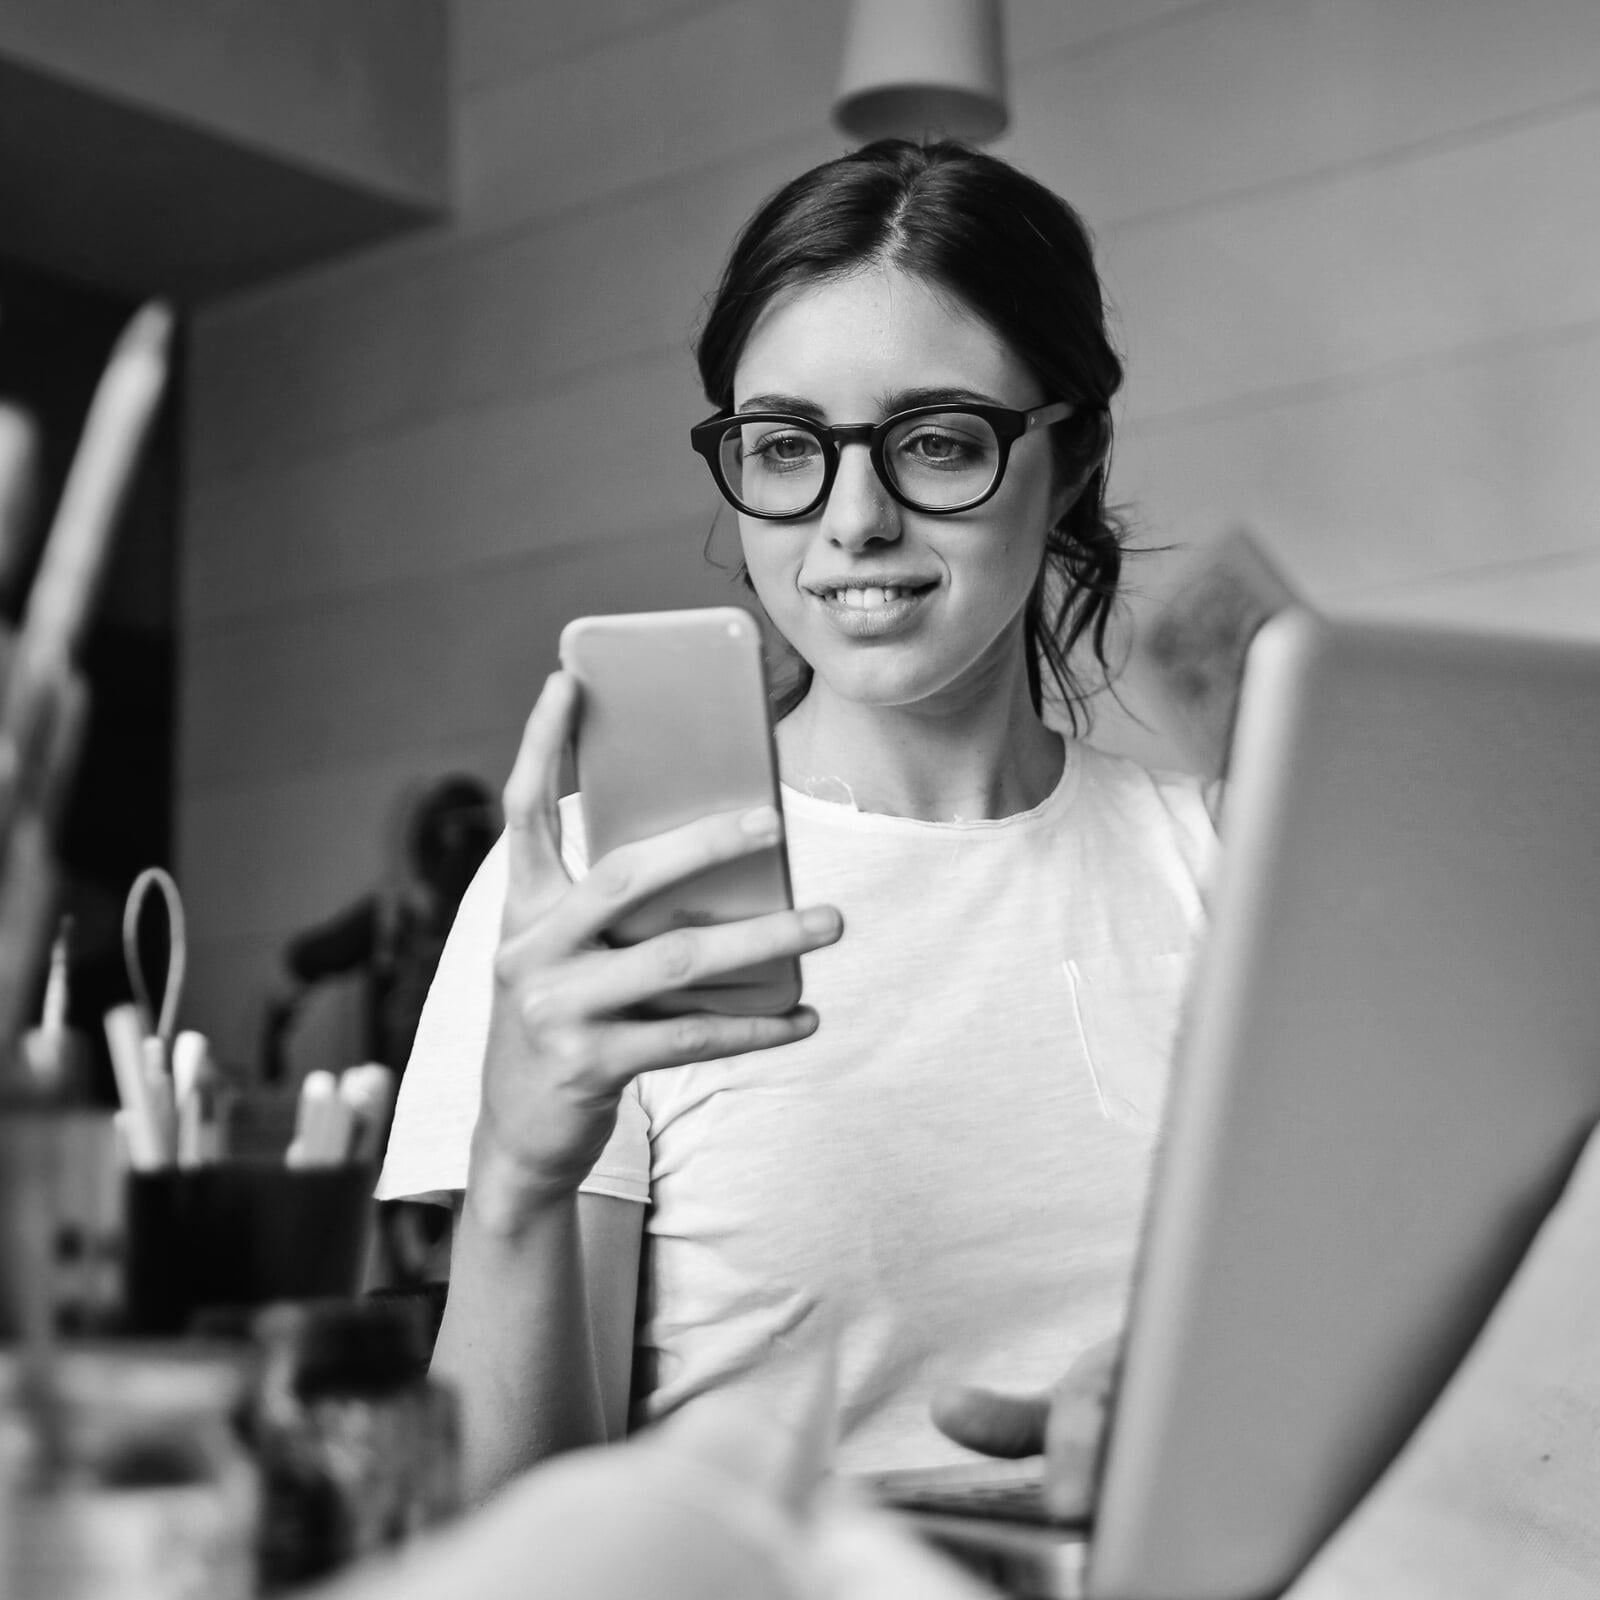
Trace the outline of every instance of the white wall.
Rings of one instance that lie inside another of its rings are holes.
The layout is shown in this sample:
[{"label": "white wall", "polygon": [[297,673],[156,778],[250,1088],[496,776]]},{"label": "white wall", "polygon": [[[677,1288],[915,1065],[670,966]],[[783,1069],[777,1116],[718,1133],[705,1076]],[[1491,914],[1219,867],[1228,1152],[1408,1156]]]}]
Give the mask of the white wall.
[{"label": "white wall", "polygon": [[[284,935],[371,882],[391,797],[407,777],[463,765],[499,784],[564,618],[582,611],[719,600],[732,592],[699,555],[717,501],[684,435],[702,413],[688,341],[732,230],[760,197],[793,172],[844,147],[826,119],[845,15],[842,0],[459,0],[454,9],[459,215],[449,227],[205,312],[192,330],[182,640],[180,869],[191,911],[193,1014],[236,1056],[252,1048],[259,1000]],[[1130,366],[1114,483],[1150,543],[1196,543],[1241,520],[1255,526],[1291,575],[1322,603],[1600,635],[1600,454],[1589,442],[1600,424],[1600,6],[1573,0],[1011,0],[1015,132],[997,147],[1069,196],[1097,232]],[[1105,739],[1159,757],[1162,742],[1115,718]],[[1139,587],[1157,595],[1175,568],[1167,557],[1137,565]]]}]

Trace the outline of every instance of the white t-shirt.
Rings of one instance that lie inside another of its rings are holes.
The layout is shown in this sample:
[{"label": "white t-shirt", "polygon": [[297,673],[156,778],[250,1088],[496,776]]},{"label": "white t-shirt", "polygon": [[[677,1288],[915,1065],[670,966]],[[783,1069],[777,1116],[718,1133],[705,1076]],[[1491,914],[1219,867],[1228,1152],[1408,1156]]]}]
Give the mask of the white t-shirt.
[{"label": "white t-shirt", "polygon": [[[961,1456],[928,1422],[927,1400],[941,1382],[969,1380],[1024,1390],[1053,1383],[1079,1351],[1120,1327],[1180,990],[1202,918],[1201,886],[1216,840],[1197,781],[1160,776],[1070,740],[1060,784],[1038,808],[1002,820],[936,823],[859,812],[785,789],[783,799],[796,904],[834,903],[845,918],[842,940],[803,959],[805,994],[822,1019],[813,1037],[777,1050],[649,1073],[625,1096],[617,1130],[584,1187],[648,1205],[635,1363],[635,1423],[657,1419],[710,1390],[737,1385],[782,1401],[797,1358],[838,1340],[841,1468],[851,1471],[936,1463]],[[463,1188],[477,1101],[507,860],[502,840],[462,903],[404,1077],[379,1197],[438,1195]],[[568,866],[582,871],[580,824],[570,796],[562,811]]]}]

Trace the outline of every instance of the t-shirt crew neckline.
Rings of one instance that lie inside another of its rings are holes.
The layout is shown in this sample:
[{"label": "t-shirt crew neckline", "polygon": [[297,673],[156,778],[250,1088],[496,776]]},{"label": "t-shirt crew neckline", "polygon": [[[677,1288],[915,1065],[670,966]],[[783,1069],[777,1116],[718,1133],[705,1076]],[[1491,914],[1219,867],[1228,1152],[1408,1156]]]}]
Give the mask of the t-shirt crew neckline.
[{"label": "t-shirt crew neckline", "polygon": [[933,821],[859,810],[851,803],[822,798],[784,783],[779,783],[784,814],[873,832],[906,835],[943,835],[1024,831],[1047,823],[1071,805],[1079,784],[1082,757],[1076,740],[1063,736],[1063,761],[1060,775],[1052,791],[1035,806],[1024,811],[993,819],[958,819]]}]

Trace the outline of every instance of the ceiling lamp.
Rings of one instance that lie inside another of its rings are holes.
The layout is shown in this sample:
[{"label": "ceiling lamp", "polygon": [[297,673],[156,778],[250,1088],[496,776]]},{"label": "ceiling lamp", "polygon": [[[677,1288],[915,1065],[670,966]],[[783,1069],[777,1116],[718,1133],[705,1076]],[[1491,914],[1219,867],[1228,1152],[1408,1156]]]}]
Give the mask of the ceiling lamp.
[{"label": "ceiling lamp", "polygon": [[977,144],[1001,135],[1008,123],[1001,0],[853,0],[833,116],[838,129],[862,141],[894,136],[913,138],[947,137]]}]

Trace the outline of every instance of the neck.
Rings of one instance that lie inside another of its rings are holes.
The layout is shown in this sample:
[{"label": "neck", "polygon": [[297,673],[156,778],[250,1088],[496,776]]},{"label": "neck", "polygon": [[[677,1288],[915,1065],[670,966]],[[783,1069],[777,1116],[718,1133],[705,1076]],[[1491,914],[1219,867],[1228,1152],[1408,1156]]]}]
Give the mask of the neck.
[{"label": "neck", "polygon": [[1029,701],[1025,673],[1021,669],[998,691],[967,697],[954,704],[895,706],[865,705],[837,698],[820,679],[776,731],[782,779],[793,789],[862,811],[933,821],[995,820],[1034,808],[1050,794],[1059,780],[1063,758],[1062,739],[1041,722]]}]

